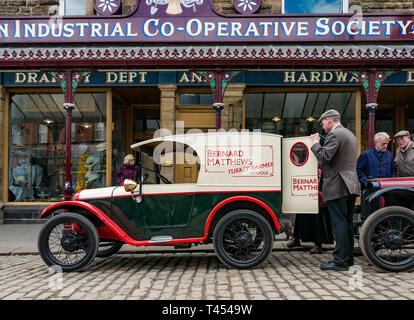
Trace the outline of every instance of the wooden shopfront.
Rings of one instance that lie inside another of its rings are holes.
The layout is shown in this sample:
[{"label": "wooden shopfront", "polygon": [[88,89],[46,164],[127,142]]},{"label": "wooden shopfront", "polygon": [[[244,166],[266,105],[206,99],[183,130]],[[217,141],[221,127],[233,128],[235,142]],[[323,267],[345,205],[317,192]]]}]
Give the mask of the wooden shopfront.
[{"label": "wooden shopfront", "polygon": [[[414,83],[414,35],[408,31],[414,20],[411,14],[368,14],[358,23],[349,14],[319,15],[267,15],[249,14],[227,15],[216,12],[207,2],[197,5],[197,13],[186,9],[175,15],[168,14],[162,6],[155,14],[143,0],[132,13],[122,16],[65,17],[60,21],[48,23],[47,18],[27,17],[8,18],[0,20],[0,55],[3,141],[0,146],[3,152],[2,183],[1,189],[2,201],[9,206],[16,204],[44,204],[70,197],[79,188],[90,187],[82,185],[85,175],[91,187],[113,185],[115,172],[132,143],[149,138],[160,128],[172,133],[197,129],[204,131],[211,129],[259,129],[288,136],[309,134],[318,130],[316,119],[326,108],[340,107],[346,125],[358,136],[361,151],[370,147],[374,131],[385,131],[391,134],[403,129],[413,130],[414,119],[411,87]],[[179,175],[175,174],[176,181],[188,181]],[[367,124],[376,117],[375,128]]]}]

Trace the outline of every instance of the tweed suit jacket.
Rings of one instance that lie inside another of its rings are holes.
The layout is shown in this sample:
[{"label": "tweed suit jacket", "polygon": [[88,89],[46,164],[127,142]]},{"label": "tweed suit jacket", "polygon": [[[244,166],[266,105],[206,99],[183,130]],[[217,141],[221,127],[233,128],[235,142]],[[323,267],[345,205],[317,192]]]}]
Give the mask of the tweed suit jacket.
[{"label": "tweed suit jacket", "polygon": [[329,201],[344,197],[351,195],[360,195],[360,187],[356,169],[357,161],[357,150],[358,144],[355,136],[351,131],[340,125],[327,134],[323,147],[319,142],[315,144],[310,148],[322,166],[323,175],[322,186],[322,200]]}]

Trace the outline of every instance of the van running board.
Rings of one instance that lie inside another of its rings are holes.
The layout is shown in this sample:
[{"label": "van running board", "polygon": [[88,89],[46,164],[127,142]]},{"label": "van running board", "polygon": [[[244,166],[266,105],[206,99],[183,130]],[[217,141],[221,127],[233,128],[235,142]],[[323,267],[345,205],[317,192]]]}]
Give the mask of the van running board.
[{"label": "van running board", "polygon": [[156,237],[152,237],[149,241],[151,243],[158,243],[171,242],[173,239],[173,237],[169,236],[154,236]]}]

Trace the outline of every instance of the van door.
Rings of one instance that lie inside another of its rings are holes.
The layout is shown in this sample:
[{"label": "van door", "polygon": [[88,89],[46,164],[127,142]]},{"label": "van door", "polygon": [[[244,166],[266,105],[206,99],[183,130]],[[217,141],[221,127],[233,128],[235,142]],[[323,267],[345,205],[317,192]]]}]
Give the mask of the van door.
[{"label": "van door", "polygon": [[317,159],[311,151],[311,137],[303,137],[285,138],[282,142],[282,193],[283,197],[282,212],[287,214],[306,213],[312,214],[318,212],[318,182]]}]

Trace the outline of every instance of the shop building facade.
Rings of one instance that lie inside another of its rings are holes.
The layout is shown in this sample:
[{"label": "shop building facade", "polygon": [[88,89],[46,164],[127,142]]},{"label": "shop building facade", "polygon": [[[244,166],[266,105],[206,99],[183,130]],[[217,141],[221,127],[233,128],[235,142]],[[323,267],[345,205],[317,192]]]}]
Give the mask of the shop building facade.
[{"label": "shop building facade", "polygon": [[[357,135],[361,152],[369,147],[369,115],[375,116],[375,131],[387,131],[390,135],[404,128],[414,133],[414,64],[414,38],[411,33],[412,1],[332,1],[338,8],[331,15],[289,14],[288,1],[263,1],[259,10],[247,16],[236,12],[237,2],[215,1],[217,12],[211,12],[207,3],[194,1],[186,21],[194,20],[185,37],[172,38],[173,22],[169,25],[166,12],[157,17],[166,4],[145,8],[134,1],[117,2],[116,14],[107,17],[97,14],[93,1],[85,1],[80,14],[94,15],[92,21],[85,17],[77,17],[60,31],[49,26],[60,22],[56,14],[72,15],[69,1],[15,1],[0,7],[1,14],[7,14],[0,25],[2,44],[0,51],[0,125],[3,129],[3,138],[0,142],[2,220],[6,223],[36,220],[41,210],[51,202],[64,200],[67,175],[67,132],[71,141],[70,173],[72,193],[82,189],[116,185],[115,174],[133,142],[151,138],[161,128],[171,133],[214,130],[219,126],[226,130],[256,130],[281,134],[286,137],[308,135],[319,130],[316,120],[327,108],[335,107],[341,112],[344,124]],[[72,121],[68,132],[67,119],[67,99],[61,88],[68,89],[58,76],[70,71],[74,77]],[[168,172],[169,178],[177,183],[193,182],[196,177],[194,165],[184,165]],[[224,81],[224,97],[219,97],[208,72],[216,77],[232,73],[228,81]],[[356,31],[349,26],[351,19],[358,21],[358,12],[345,14],[352,5],[362,5],[361,27]],[[209,37],[213,23],[203,24],[203,30],[196,30],[205,21],[198,16],[214,17],[215,39]],[[256,26],[244,25],[242,20],[225,24],[239,18],[258,20]],[[47,19],[33,19],[29,15],[50,15]],[[94,39],[84,39],[81,30],[90,36],[95,35]],[[141,31],[147,34],[147,39],[138,38]],[[173,13],[174,18],[185,16],[185,13]],[[160,183],[153,176],[149,182]],[[306,28],[313,25],[317,27],[311,31]],[[56,43],[50,38],[54,31]],[[125,22],[117,26],[116,19]],[[221,108],[212,108],[219,103]]]}]

